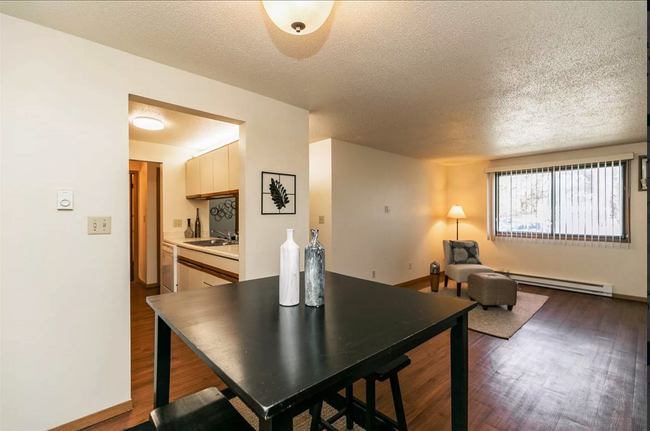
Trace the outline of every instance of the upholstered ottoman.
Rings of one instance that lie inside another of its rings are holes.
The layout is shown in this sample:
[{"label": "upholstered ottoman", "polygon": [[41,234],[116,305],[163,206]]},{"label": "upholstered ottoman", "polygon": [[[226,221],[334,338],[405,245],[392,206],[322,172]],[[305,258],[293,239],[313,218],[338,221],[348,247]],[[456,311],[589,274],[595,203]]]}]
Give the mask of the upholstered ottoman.
[{"label": "upholstered ottoman", "polygon": [[496,273],[475,273],[468,276],[468,293],[470,298],[480,303],[485,311],[489,305],[507,305],[510,311],[517,302],[517,282],[503,275]]}]

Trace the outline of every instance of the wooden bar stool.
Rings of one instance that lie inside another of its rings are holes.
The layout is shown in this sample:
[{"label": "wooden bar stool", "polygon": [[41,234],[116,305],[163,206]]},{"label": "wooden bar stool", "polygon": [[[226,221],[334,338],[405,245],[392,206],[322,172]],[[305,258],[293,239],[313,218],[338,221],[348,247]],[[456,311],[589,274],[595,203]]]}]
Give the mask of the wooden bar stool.
[{"label": "wooden bar stool", "polygon": [[255,431],[231,404],[223,394],[215,388],[211,387],[194,394],[182,398],[162,407],[156,409],[150,413],[150,430],[163,431],[229,431],[233,430],[250,431]]},{"label": "wooden bar stool", "polygon": [[[336,431],[332,424],[345,415],[347,429],[353,429],[353,414],[355,406],[365,411],[365,430],[374,431],[376,427],[375,423],[377,418],[398,431],[407,431],[407,426],[398,377],[398,373],[412,363],[408,356],[403,355],[383,366],[364,378],[366,382],[366,403],[354,397],[352,385],[346,388],[346,404],[344,408],[328,419],[321,419],[322,401],[311,409],[312,419],[310,431],[317,431],[324,429],[331,431]],[[375,389],[377,380],[382,382],[390,378],[391,389],[397,421],[376,410],[375,405]]]}]

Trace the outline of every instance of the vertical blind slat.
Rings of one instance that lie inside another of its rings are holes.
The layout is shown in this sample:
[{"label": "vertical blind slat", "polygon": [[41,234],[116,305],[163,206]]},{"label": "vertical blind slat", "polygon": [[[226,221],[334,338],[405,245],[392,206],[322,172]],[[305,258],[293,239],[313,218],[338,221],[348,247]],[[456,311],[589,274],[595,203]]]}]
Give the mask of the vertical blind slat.
[{"label": "vertical blind slat", "polygon": [[[619,190],[617,202],[618,202],[618,208],[619,212],[623,212],[622,202],[622,198],[623,194],[620,189],[617,185],[617,190]],[[623,239],[620,235],[618,239],[616,242],[617,248],[620,249],[622,248],[622,243]],[[619,168],[618,171],[618,183],[621,184],[623,179],[622,177],[623,173]],[[622,161],[618,160],[616,166],[618,167],[622,166],[621,162]],[[620,222],[623,222],[622,218]]]},{"label": "vertical blind slat", "polygon": [[594,221],[594,165],[595,164],[591,163],[589,171],[589,184],[591,185],[591,189],[589,191],[589,205],[591,208],[591,216],[589,224],[593,227],[590,233],[591,237],[591,242],[589,245],[593,247],[594,245],[594,233],[593,229]]},{"label": "vertical blind slat", "polygon": [[597,177],[597,189],[598,191],[596,195],[597,199],[597,220],[596,227],[597,225],[598,245],[600,246],[601,235],[600,234],[600,192],[599,194],[600,186],[600,162],[597,166],[597,171],[596,169]]},{"label": "vertical blind slat", "polygon": [[509,222],[510,226],[509,233],[509,239],[512,239],[513,233],[513,228],[512,219],[513,221],[512,212],[512,202],[513,204],[512,198],[513,190],[512,185],[512,181],[513,175],[511,170],[509,173],[510,184],[509,195],[510,204],[509,209]]},{"label": "vertical blind slat", "polygon": [[613,186],[613,161],[610,169],[607,170],[609,179],[610,193],[607,193],[607,188],[605,193],[606,202],[609,207],[608,211],[606,212],[607,216],[607,224],[608,222],[607,231],[607,235],[610,236],[613,229],[613,221],[611,216],[613,212],[612,209],[612,201],[609,197],[612,192]]}]

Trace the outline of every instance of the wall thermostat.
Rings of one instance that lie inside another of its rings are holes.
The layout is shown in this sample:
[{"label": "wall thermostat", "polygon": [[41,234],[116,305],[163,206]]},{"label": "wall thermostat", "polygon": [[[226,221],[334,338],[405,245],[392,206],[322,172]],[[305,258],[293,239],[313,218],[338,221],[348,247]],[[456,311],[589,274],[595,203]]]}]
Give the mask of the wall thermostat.
[{"label": "wall thermostat", "polygon": [[57,210],[72,210],[74,206],[74,194],[72,190],[58,190],[57,203]]}]

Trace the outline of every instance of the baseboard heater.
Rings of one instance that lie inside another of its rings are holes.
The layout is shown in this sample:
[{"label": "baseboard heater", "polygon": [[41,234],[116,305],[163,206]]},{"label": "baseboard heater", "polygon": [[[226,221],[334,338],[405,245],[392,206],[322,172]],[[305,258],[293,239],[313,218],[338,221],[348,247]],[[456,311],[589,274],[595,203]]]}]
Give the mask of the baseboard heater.
[{"label": "baseboard heater", "polygon": [[612,297],[613,289],[613,285],[605,285],[567,280],[535,276],[522,274],[510,273],[501,273],[520,283],[543,287],[565,290],[608,297]]}]

